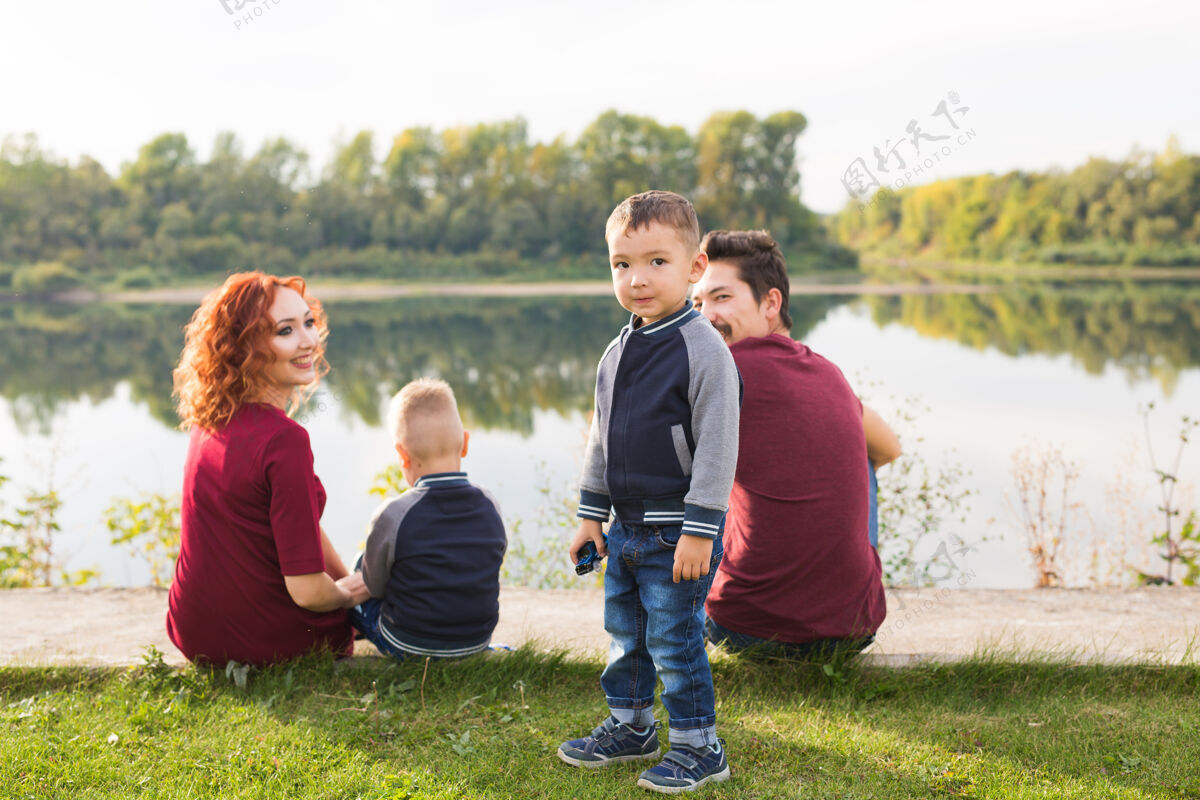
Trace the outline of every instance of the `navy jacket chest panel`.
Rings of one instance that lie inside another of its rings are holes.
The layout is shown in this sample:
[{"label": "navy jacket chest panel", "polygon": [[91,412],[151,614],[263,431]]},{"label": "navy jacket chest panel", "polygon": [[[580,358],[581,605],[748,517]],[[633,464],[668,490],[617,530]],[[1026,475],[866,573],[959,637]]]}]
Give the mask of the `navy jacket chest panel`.
[{"label": "navy jacket chest panel", "polygon": [[630,335],[617,361],[613,364],[612,399],[609,421],[606,480],[613,498],[638,497],[681,497],[687,492],[688,480],[681,468],[673,443],[672,426],[681,426],[691,447],[691,409],[688,394],[690,373],[687,348],[682,336],[675,331],[657,336]]}]

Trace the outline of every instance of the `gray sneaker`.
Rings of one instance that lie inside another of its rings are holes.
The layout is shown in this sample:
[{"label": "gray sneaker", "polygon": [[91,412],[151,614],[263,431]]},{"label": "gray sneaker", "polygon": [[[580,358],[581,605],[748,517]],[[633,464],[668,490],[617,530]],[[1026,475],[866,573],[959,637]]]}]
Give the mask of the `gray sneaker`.
[{"label": "gray sneaker", "polygon": [[619,722],[611,715],[587,737],[571,740],[560,745],[557,752],[560,759],[569,765],[596,768],[616,763],[657,758],[660,752],[657,733],[657,722],[639,731],[630,725]]},{"label": "gray sneaker", "polygon": [[639,778],[638,786],[662,793],[675,794],[694,790],[709,782],[721,782],[729,779],[731,774],[724,748],[724,740],[719,739],[717,745],[697,749],[681,745],[674,745],[659,764],[644,771]]}]

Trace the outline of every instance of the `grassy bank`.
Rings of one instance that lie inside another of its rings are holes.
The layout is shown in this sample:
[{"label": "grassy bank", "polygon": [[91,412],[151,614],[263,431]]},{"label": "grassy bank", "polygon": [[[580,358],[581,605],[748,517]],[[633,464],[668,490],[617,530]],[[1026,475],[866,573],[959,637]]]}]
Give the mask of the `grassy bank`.
[{"label": "grassy bank", "polygon": [[[0,262],[0,297],[53,297],[64,294],[109,294],[160,289],[184,289],[219,286],[229,272],[255,269],[279,275],[298,274],[316,284],[342,286],[381,284],[456,284],[493,285],[610,280],[607,257],[603,249],[590,253],[537,257],[522,256],[515,252],[486,250],[466,253],[410,252],[370,246],[360,250],[324,249],[300,259],[293,257],[265,260],[249,257],[234,261],[230,269],[189,269],[169,263],[103,266],[81,271],[59,260],[24,264]],[[843,276],[856,274],[858,263],[855,253],[829,244],[785,250],[791,273]]]},{"label": "grassy bank", "polygon": [[[634,786],[638,765],[620,765],[600,772],[582,771],[560,764],[553,751],[562,739],[589,730],[605,713],[597,682],[601,663],[523,651],[447,664],[403,664],[363,658],[341,663],[316,660],[250,674],[240,687],[236,673],[172,669],[155,660],[131,670],[28,668],[0,670],[0,787],[12,798],[203,797],[409,798],[612,798],[649,796]],[[702,792],[703,796],[737,798],[883,798],[936,797],[1095,798],[1200,797],[1200,667],[1112,667],[982,661],[899,670],[866,667],[751,663],[719,657],[714,664],[721,734],[728,741],[734,780]]]}]

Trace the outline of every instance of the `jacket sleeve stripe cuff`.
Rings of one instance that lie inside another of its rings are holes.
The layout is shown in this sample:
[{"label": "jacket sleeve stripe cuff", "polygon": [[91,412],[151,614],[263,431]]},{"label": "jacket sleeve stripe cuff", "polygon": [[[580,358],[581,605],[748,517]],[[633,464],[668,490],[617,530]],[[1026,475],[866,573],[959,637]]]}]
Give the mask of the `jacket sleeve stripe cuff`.
[{"label": "jacket sleeve stripe cuff", "polygon": [[682,533],[709,538],[716,538],[721,532],[725,514],[723,510],[710,509],[697,506],[688,503],[685,507],[685,517],[682,528]]},{"label": "jacket sleeve stripe cuff", "polygon": [[603,522],[608,521],[611,502],[608,496],[585,490],[581,490],[577,514],[579,518],[591,519]]}]

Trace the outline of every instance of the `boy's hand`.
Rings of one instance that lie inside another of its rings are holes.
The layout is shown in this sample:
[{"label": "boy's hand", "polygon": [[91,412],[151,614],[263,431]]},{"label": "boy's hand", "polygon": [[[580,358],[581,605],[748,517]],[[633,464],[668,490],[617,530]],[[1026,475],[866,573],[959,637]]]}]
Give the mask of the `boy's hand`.
[{"label": "boy's hand", "polygon": [[351,605],[359,605],[366,601],[370,597],[370,593],[364,582],[363,577],[361,572],[354,572],[336,581],[337,586],[350,594]]},{"label": "boy's hand", "polygon": [[680,536],[676,547],[673,571],[673,580],[676,584],[682,580],[697,580],[701,577],[709,574],[713,540],[702,537],[684,534]]},{"label": "boy's hand", "polygon": [[598,553],[602,558],[608,554],[603,536],[601,523],[595,520],[581,519],[577,531],[569,547],[569,555],[572,564],[576,564],[580,559],[579,551],[590,539],[595,545]]}]

